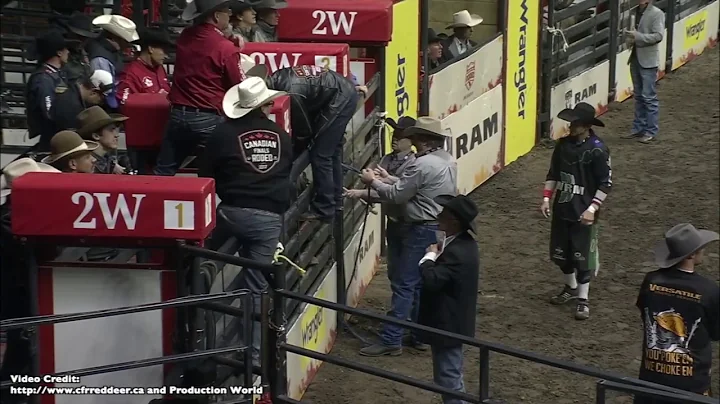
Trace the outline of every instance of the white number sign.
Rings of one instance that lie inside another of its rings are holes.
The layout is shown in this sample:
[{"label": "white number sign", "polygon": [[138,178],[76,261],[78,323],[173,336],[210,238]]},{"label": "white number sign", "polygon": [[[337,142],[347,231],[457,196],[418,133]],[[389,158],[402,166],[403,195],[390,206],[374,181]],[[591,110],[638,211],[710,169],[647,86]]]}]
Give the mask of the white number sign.
[{"label": "white number sign", "polygon": [[128,230],[134,230],[135,228],[141,203],[146,196],[145,194],[131,194],[135,201],[135,205],[132,213],[127,202],[125,195],[119,194],[114,208],[110,207],[109,199],[111,195],[110,193],[99,193],[77,192],[70,197],[73,204],[78,205],[83,204],[83,209],[73,223],[73,228],[78,229],[97,229],[97,219],[89,216],[93,210],[96,200],[100,208],[100,212],[106,228],[111,230],[115,229],[120,215],[122,217]]},{"label": "white number sign", "polygon": [[165,200],[164,203],[164,229],[169,230],[194,230],[195,220],[195,210],[194,212],[195,203],[191,201]]},{"label": "white number sign", "polygon": [[205,227],[208,227],[212,221],[212,213],[215,208],[215,204],[213,202],[213,194],[208,194],[205,200]]}]

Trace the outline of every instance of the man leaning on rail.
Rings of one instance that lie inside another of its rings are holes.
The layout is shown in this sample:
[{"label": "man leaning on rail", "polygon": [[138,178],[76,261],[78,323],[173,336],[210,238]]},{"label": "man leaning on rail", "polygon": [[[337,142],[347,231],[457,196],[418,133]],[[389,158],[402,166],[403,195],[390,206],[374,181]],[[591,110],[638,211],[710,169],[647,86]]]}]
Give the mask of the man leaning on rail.
[{"label": "man leaning on rail", "polygon": [[[362,170],[361,181],[373,188],[383,200],[391,201],[404,206],[404,213],[401,221],[404,237],[403,249],[398,266],[391,282],[392,296],[391,309],[388,315],[399,319],[417,321],[420,293],[422,285],[419,263],[429,246],[437,242],[436,231],[438,230],[437,217],[443,208],[433,199],[441,195],[455,195],[457,191],[457,165],[455,159],[443,149],[446,138],[440,120],[428,117],[419,117],[415,125],[404,130],[403,135],[411,140],[417,151],[416,160],[406,168],[401,178],[391,185],[381,181],[371,169]],[[402,351],[403,328],[392,324],[384,324],[381,336],[381,342],[361,349],[360,354],[366,356],[401,355]],[[417,336],[414,332],[412,336],[417,342]]]}]

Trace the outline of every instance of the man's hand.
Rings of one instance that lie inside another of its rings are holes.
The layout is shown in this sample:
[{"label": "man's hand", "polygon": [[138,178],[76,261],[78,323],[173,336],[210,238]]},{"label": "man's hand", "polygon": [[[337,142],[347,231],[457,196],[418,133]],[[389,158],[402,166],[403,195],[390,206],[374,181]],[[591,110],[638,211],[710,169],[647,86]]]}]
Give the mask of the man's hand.
[{"label": "man's hand", "polygon": [[437,244],[432,244],[426,249],[426,253],[436,253],[436,255],[439,251],[439,248]]},{"label": "man's hand", "polygon": [[580,220],[583,225],[590,225],[594,223],[595,216],[595,212],[589,211],[591,210],[586,210],[581,216]]},{"label": "man's hand", "polygon": [[241,50],[243,49],[245,45],[245,41],[243,37],[241,35],[235,34],[231,34],[228,38],[233,44]]},{"label": "man's hand", "polygon": [[125,168],[118,164],[115,164],[115,166],[113,170],[113,174],[124,174],[125,172]]},{"label": "man's hand", "polygon": [[547,218],[550,216],[550,204],[549,200],[543,199],[543,201],[541,205],[540,210],[544,217]]},{"label": "man's hand", "polygon": [[381,179],[387,178],[389,175],[389,173],[383,168],[379,166],[377,166],[374,170],[374,174]]},{"label": "man's hand", "polygon": [[627,46],[631,46],[634,45],[635,40],[636,36],[636,31],[632,30],[628,30],[624,31],[624,39]]},{"label": "man's hand", "polygon": [[367,169],[363,169],[360,175],[360,177],[362,182],[369,185],[371,183],[375,180],[375,174],[373,170],[366,168]]},{"label": "man's hand", "polygon": [[365,191],[366,190],[355,189],[351,189],[343,188],[343,196],[350,199],[359,199]]},{"label": "man's hand", "polygon": [[355,86],[356,90],[362,93],[364,95],[362,96],[367,96],[368,92],[368,88],[366,86],[362,85],[357,85],[359,86]]}]

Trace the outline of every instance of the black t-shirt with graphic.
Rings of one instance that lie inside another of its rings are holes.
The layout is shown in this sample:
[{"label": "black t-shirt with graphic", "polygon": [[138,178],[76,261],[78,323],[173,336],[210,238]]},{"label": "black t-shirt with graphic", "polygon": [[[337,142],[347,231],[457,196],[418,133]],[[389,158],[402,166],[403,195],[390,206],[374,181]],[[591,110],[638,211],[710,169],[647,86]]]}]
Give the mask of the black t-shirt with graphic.
[{"label": "black t-shirt with graphic", "polygon": [[689,273],[673,267],[648,273],[643,281],[637,301],[637,306],[640,310],[644,328],[644,339],[640,379],[657,383],[701,394],[705,394],[710,388],[710,372],[712,357],[711,341],[720,341],[720,288],[717,283],[696,273]]}]

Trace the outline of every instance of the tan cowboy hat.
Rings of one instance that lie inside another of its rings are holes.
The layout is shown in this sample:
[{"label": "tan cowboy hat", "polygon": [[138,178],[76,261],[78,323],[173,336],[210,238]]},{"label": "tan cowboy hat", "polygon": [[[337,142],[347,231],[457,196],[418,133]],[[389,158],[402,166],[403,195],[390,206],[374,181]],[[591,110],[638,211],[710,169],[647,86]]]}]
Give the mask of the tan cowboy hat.
[{"label": "tan cowboy hat", "polygon": [[65,157],[73,155],[91,152],[99,147],[99,143],[92,141],[85,141],[78,133],[68,130],[57,132],[50,141],[51,154],[43,159],[41,163],[51,164]]},{"label": "tan cowboy hat", "polygon": [[661,268],[670,268],[682,261],[711,242],[716,241],[720,238],[719,234],[712,231],[696,229],[692,224],[684,223],[675,226],[666,232],[664,240],[657,243],[654,250],[656,264]]},{"label": "tan cowboy hat", "polygon": [[425,135],[446,138],[450,136],[443,130],[441,121],[437,119],[429,117],[419,117],[416,121],[415,125],[408,127],[404,129],[402,135],[405,139],[415,135]]},{"label": "tan cowboy hat", "polygon": [[288,94],[285,92],[272,90],[268,89],[264,80],[259,77],[248,77],[246,80],[228,90],[224,96],[222,106],[226,116],[232,119],[241,118],[253,110],[258,108],[279,97]]},{"label": "tan cowboy hat", "polygon": [[453,23],[446,27],[446,29],[458,28],[465,27],[473,27],[479,25],[484,20],[481,16],[474,14],[470,14],[467,10],[463,10],[453,14]]},{"label": "tan cowboy hat", "polygon": [[136,25],[132,20],[120,15],[101,15],[92,20],[93,25],[100,27],[102,29],[115,35],[129,43],[137,41],[139,38]]},{"label": "tan cowboy hat", "polygon": [[82,111],[77,115],[77,119],[79,122],[79,129],[76,131],[83,139],[90,140],[92,135],[103,128],[111,124],[125,121],[129,118],[120,114],[114,114],[110,115],[99,106],[93,106]]},{"label": "tan cowboy hat", "polygon": [[16,179],[23,175],[31,172],[60,173],[60,171],[47,164],[37,162],[30,158],[21,158],[10,163],[3,169],[3,173],[0,179],[0,204],[4,204],[7,197],[11,194],[12,182]]}]

